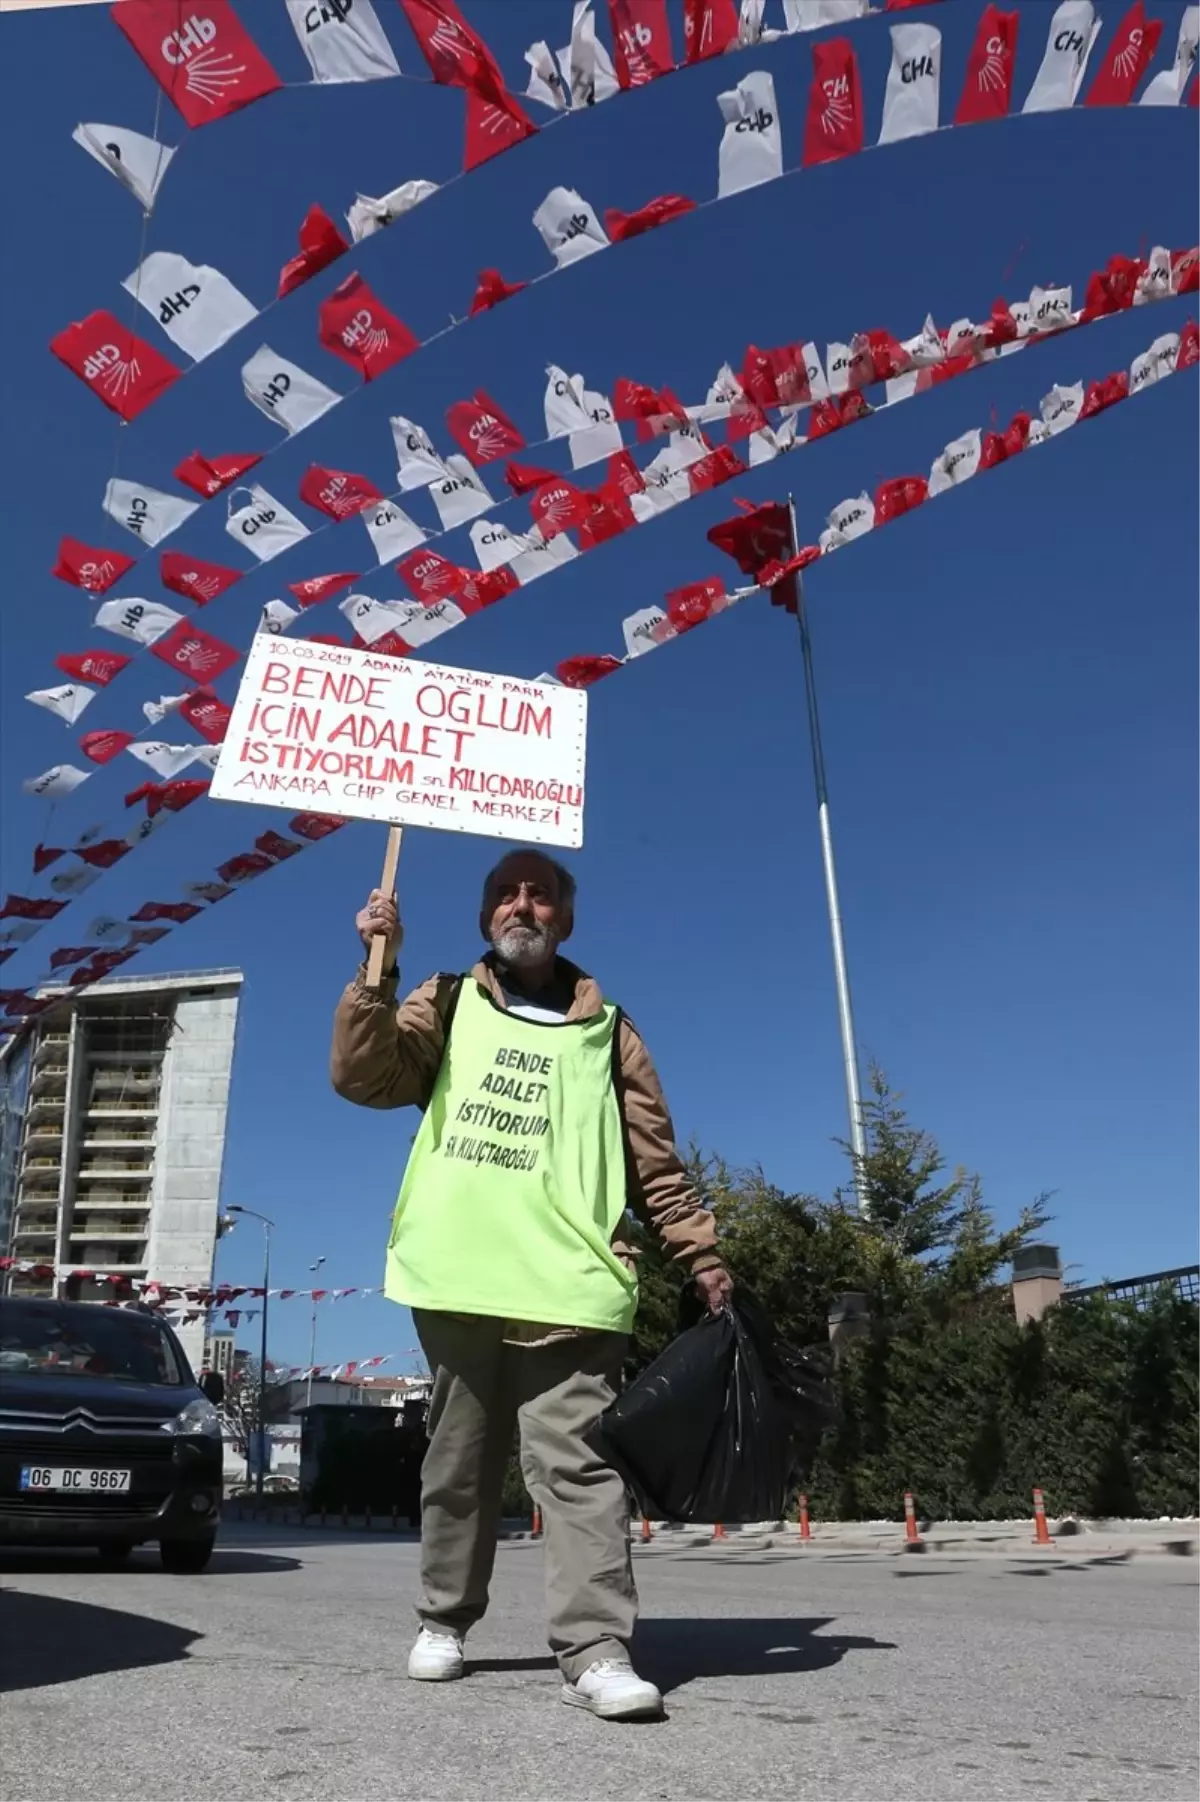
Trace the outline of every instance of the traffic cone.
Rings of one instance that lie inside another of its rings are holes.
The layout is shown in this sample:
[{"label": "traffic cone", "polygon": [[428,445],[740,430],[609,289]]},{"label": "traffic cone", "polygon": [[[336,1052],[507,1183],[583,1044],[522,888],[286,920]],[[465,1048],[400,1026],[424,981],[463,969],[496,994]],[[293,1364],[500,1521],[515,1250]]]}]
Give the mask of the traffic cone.
[{"label": "traffic cone", "polygon": [[531,1537],[536,1538],[542,1536],[542,1517],[540,1508],[535,1504],[533,1508],[531,1530]]},{"label": "traffic cone", "polygon": [[726,1540],[727,1534],[724,1525],[720,1523],[715,1523],[713,1530],[713,1540]]},{"label": "traffic cone", "polygon": [[650,1520],[643,1515],[641,1518],[641,1543],[649,1543],[652,1538],[652,1532]]},{"label": "traffic cone", "polygon": [[810,1542],[812,1537],[809,1514],[808,1499],[806,1495],[801,1494],[798,1499],[799,1511],[799,1537],[801,1542]]},{"label": "traffic cone", "polygon": [[1034,1545],[1051,1547],[1055,1544],[1048,1531],[1043,1493],[1040,1488],[1035,1487],[1032,1492],[1034,1515]]},{"label": "traffic cone", "polygon": [[914,1497],[911,1491],[905,1491],[904,1496],[905,1536],[906,1545],[918,1545],[922,1543],[917,1523]]}]

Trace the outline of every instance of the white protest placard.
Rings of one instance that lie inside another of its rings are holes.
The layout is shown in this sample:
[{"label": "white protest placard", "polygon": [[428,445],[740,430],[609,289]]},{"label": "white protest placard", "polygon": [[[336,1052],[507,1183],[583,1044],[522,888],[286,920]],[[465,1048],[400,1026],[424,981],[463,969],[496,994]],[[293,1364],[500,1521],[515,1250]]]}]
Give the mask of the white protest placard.
[{"label": "white protest placard", "polygon": [[249,655],[212,781],[211,798],[308,809],[346,817],[578,848],[583,838],[587,696],[581,691],[534,680],[471,671],[377,653],[258,634]]}]

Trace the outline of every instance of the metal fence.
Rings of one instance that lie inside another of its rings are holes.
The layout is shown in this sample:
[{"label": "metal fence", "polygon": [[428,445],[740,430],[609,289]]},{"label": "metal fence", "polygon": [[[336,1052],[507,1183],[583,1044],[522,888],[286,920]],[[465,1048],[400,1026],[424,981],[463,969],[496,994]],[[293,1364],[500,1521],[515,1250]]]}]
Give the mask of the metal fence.
[{"label": "metal fence", "polygon": [[1200,1266],[1190,1266],[1151,1274],[1065,1290],[1062,1301],[1072,1301],[1103,1294],[1111,1299],[1131,1302],[1139,1309],[1144,1309],[1165,1286],[1171,1288],[1180,1299],[1200,1305]]}]

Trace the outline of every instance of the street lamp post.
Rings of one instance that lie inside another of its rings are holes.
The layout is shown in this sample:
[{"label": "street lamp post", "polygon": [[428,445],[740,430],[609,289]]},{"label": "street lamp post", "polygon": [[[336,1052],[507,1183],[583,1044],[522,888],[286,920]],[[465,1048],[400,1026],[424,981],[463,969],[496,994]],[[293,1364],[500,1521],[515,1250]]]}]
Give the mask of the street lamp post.
[{"label": "street lamp post", "polygon": [[[311,1303],[310,1355],[307,1382],[306,1406],[311,1408],[317,1334],[317,1303],[314,1297]],[[316,1274],[327,1260],[321,1256],[309,1268],[310,1273]]]},{"label": "street lamp post", "polygon": [[267,1447],[266,1398],[268,1335],[268,1314],[270,1271],[270,1234],[275,1222],[253,1209],[236,1204],[230,1204],[229,1212],[257,1219],[264,1227],[264,1259],[259,1381],[258,1386],[258,1428],[259,1438],[255,1480],[255,1493],[258,1498],[263,1495]]}]

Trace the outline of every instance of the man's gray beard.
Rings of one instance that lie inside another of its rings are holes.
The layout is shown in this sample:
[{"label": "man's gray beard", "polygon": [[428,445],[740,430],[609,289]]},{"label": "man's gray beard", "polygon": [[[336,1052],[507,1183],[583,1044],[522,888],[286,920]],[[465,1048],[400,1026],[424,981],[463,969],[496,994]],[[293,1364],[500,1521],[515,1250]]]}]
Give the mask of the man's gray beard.
[{"label": "man's gray beard", "polygon": [[540,925],[529,926],[511,925],[493,941],[493,950],[498,961],[507,968],[517,971],[543,964],[556,949],[556,940],[550,928]]}]

